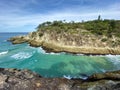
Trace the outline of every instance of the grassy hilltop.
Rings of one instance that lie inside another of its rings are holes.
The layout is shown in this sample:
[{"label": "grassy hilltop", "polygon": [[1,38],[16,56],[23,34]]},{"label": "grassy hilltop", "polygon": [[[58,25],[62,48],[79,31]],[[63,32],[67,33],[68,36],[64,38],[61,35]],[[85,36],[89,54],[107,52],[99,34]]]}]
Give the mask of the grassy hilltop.
[{"label": "grassy hilltop", "polygon": [[65,32],[73,34],[80,32],[83,30],[88,30],[85,32],[87,33],[83,32],[85,34],[89,34],[91,33],[97,35],[104,35],[108,37],[111,37],[113,35],[117,37],[120,37],[120,20],[106,20],[108,19],[103,20],[98,17],[98,19],[97,20],[89,21],[83,22],[85,21],[79,22],[75,22],[73,21],[69,22],[65,22],[65,20],[63,21],[56,21],[50,22],[48,21],[41,24],[37,27],[38,31],[40,31],[45,30],[45,31],[49,30],[53,31],[53,30],[57,32],[58,33]]}]

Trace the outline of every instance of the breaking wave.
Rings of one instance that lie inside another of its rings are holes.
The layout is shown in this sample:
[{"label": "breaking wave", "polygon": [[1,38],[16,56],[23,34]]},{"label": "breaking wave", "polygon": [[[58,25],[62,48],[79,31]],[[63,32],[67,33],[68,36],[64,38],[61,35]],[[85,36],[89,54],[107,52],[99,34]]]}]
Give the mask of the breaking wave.
[{"label": "breaking wave", "polygon": [[106,56],[108,59],[110,61],[116,65],[120,64],[120,55],[106,55]]},{"label": "breaking wave", "polygon": [[48,53],[41,47],[39,47],[38,49],[37,47],[37,52],[40,53],[45,54],[56,55],[60,55],[60,53],[56,53],[52,52]]},{"label": "breaking wave", "polygon": [[4,55],[8,53],[8,51],[2,51],[4,52],[0,52],[0,55]]},{"label": "breaking wave", "polygon": [[34,53],[26,52],[19,52],[19,53],[12,55],[11,58],[13,58],[17,60],[25,59],[30,58],[33,54]]},{"label": "breaking wave", "polygon": [[44,53],[46,53],[45,50],[43,50],[40,46],[38,49],[37,47],[37,52],[40,53],[46,54]]}]

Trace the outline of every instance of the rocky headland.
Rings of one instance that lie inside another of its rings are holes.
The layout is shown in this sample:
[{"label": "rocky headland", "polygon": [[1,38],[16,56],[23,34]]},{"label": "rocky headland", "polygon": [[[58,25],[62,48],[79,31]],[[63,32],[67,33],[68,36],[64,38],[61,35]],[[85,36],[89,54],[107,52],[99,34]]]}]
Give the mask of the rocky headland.
[{"label": "rocky headland", "polygon": [[[40,46],[43,48],[48,52],[67,52],[77,54],[75,53],[84,54],[94,54],[92,55],[101,54],[111,54],[113,55],[120,54],[120,38],[118,35],[118,31],[113,30],[115,31],[114,32],[110,29],[107,30],[107,28],[111,28],[108,22],[108,26],[105,26],[104,28],[106,27],[106,30],[102,30],[103,28],[101,24],[101,27],[97,30],[93,30],[89,30],[88,25],[87,28],[85,28],[86,24],[84,23],[64,23],[59,21],[53,22],[51,22],[51,24],[47,22],[39,25],[37,29],[37,31],[32,32],[25,36],[19,36],[10,38],[10,41],[14,44],[18,44],[26,42],[29,44],[31,45],[29,46],[40,47]],[[105,21],[97,21],[99,22],[103,22],[103,25],[106,24]],[[93,21],[88,24],[90,24],[96,21]],[[97,25],[96,24],[96,29],[97,29]]]},{"label": "rocky headland", "polygon": [[6,69],[0,68],[0,90],[120,90],[120,71],[107,72],[103,74],[95,74],[89,77],[85,80],[79,79],[73,79],[57,78],[46,78],[42,77],[39,75],[35,73],[30,71],[31,70],[26,70],[10,69]]},{"label": "rocky headland", "polygon": [[[77,38],[76,39],[76,42],[75,40],[71,41],[66,39],[68,38],[65,38],[70,36],[68,36],[60,35],[56,35],[55,33],[52,35],[45,32],[43,36],[39,36],[39,32],[34,32],[34,36],[33,33],[28,34],[30,35],[22,36],[14,37],[10,38],[10,42],[11,40],[13,44],[18,44],[27,42],[31,46],[36,47],[40,47],[40,46],[48,52],[66,52],[76,54],[90,54],[97,55],[102,54],[100,55],[108,54],[117,55],[115,54],[120,54],[120,48],[119,46],[115,47],[111,47],[109,44],[106,46],[104,46],[108,43],[102,43],[102,41],[101,41],[95,37],[94,38],[95,41],[90,41],[93,39],[88,39],[92,37],[90,36],[87,37],[89,38],[84,38],[83,36],[83,39],[87,39],[82,41],[85,43],[81,43],[81,45],[79,45],[80,43],[78,42],[82,42],[81,39],[78,41],[79,36],[74,37],[73,35],[73,39]],[[58,40],[55,39],[59,38]],[[61,36],[63,38],[60,38]],[[59,40],[62,39],[64,40]],[[77,43],[79,44],[74,44]],[[68,39],[70,39],[69,37]]]}]

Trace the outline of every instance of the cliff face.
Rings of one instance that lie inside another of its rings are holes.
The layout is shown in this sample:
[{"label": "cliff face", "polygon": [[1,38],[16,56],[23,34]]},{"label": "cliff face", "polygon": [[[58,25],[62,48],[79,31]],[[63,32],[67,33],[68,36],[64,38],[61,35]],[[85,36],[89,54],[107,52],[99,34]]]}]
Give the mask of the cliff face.
[{"label": "cliff face", "polygon": [[83,47],[98,47],[96,48],[101,47],[101,48],[105,47],[114,48],[119,48],[120,46],[119,44],[120,38],[118,38],[114,36],[113,36],[110,38],[107,37],[103,35],[97,35],[97,36],[93,34],[86,30],[81,30],[75,31],[78,33],[70,33],[64,32],[58,33],[55,31],[51,31],[47,30],[49,31],[40,31],[34,32],[29,34],[28,37],[32,40],[37,41],[41,41],[49,43],[55,43],[56,45],[63,46],[68,46]]},{"label": "cliff face", "polygon": [[77,79],[73,79],[69,80],[64,78],[44,78],[39,75],[28,70],[24,70],[10,69],[6,69],[0,68],[0,90],[119,90],[120,88],[120,71],[108,72],[104,74],[95,74],[89,77],[88,78],[87,80]]},{"label": "cliff face", "polygon": [[57,31],[53,30],[52,31],[48,30],[38,30],[38,31],[30,33],[26,36],[24,36],[14,37],[10,39],[13,43],[14,44],[26,42],[30,44],[31,46],[35,46],[36,47],[41,46],[48,51],[59,52],[66,52],[75,53],[92,54],[120,54],[120,38],[114,36],[114,35],[110,38],[107,37],[103,35],[97,35],[97,36],[93,34],[86,30],[81,30],[75,31],[78,33],[73,33],[63,32],[65,31],[58,33]]}]

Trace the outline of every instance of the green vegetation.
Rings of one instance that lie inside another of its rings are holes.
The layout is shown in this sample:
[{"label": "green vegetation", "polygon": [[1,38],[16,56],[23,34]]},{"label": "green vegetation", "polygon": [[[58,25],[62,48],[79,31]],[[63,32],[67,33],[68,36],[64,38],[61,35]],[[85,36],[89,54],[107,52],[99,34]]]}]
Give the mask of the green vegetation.
[{"label": "green vegetation", "polygon": [[107,38],[105,38],[101,39],[102,42],[106,42],[107,40]]},{"label": "green vegetation", "polygon": [[[51,30],[56,31],[58,33],[64,32],[68,32],[72,34],[75,33],[81,32],[85,33],[84,34],[94,33],[92,34],[99,35],[103,35],[109,37],[111,37],[113,35],[117,37],[120,37],[120,20],[110,20],[106,19],[102,20],[100,15],[99,15],[97,20],[82,22],[78,22],[70,21],[72,22],[67,22],[64,20],[65,21],[60,21],[46,22],[41,24],[37,27],[38,31],[42,31]],[[89,32],[82,32],[85,31],[84,30],[88,31]],[[105,39],[102,41],[106,41]]]}]

